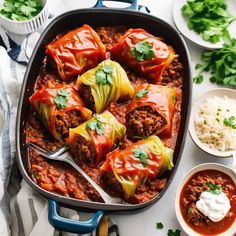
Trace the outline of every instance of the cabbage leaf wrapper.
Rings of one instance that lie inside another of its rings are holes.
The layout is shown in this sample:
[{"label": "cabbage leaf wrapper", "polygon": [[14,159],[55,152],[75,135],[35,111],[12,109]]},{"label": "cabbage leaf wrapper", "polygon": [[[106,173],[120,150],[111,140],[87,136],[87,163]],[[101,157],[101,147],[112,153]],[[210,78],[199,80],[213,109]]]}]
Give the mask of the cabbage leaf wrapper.
[{"label": "cabbage leaf wrapper", "polygon": [[81,27],[71,31],[55,40],[50,43],[46,48],[46,52],[48,59],[55,63],[59,74],[62,80],[65,81],[69,80],[72,77],[82,73],[88,69],[92,68],[100,62],[106,58],[106,49],[97,33],[90,26],[85,24]]},{"label": "cabbage leaf wrapper", "polygon": [[153,179],[167,170],[171,170],[174,166],[172,161],[173,157],[173,150],[166,148],[160,139],[156,136],[151,136],[147,138],[132,144],[124,150],[117,149],[110,153],[106,155],[106,160],[100,169],[103,171],[112,171],[114,175],[117,180],[122,186],[124,193],[126,201],[135,194],[136,189],[140,184],[144,183],[149,179]]},{"label": "cabbage leaf wrapper", "polygon": [[[89,70],[77,78],[77,85],[80,91],[82,86],[88,86],[90,89],[93,101],[94,101],[94,107],[90,109],[94,109],[96,113],[100,113],[104,111],[108,106],[110,102],[123,101],[128,100],[132,98],[134,93],[134,89],[131,84],[124,69],[120,65],[120,64],[114,61],[107,59],[99,64],[94,68]],[[80,94],[86,104],[89,98],[86,98],[84,93],[82,91]]]},{"label": "cabbage leaf wrapper", "polygon": [[[93,165],[97,165],[100,160],[109,152],[113,149],[116,148],[120,141],[123,141],[126,133],[126,127],[116,120],[116,119],[109,111],[105,111],[100,114],[96,114],[91,118],[77,127],[69,130],[69,146],[71,147],[70,151],[75,159],[80,158],[88,163],[92,163]],[[82,140],[77,138],[82,136]],[[90,155],[87,154],[90,153]]]},{"label": "cabbage leaf wrapper", "polygon": [[[79,97],[78,92],[75,86],[65,85],[67,86],[59,86],[55,88],[45,89],[36,90],[33,95],[29,99],[30,103],[33,109],[38,115],[44,125],[48,130],[56,139],[60,140],[64,138],[62,134],[58,129],[56,122],[59,117],[63,120],[65,118],[65,114],[74,110],[78,116],[78,122],[82,123],[91,117],[92,111],[86,108],[81,98]],[[66,129],[66,134],[69,135],[69,128],[73,128],[75,124],[67,122],[67,126],[63,127]]]},{"label": "cabbage leaf wrapper", "polygon": [[[177,96],[176,90],[172,88],[166,86],[150,84],[146,84],[142,84],[137,87],[135,91],[135,94],[133,98],[127,108],[126,117],[127,123],[130,125],[127,125],[127,134],[132,133],[134,137],[138,138],[142,138],[145,136],[150,136],[146,134],[141,136],[140,135],[140,127],[135,128],[133,123],[130,124],[128,118],[130,113],[137,109],[141,109],[149,107],[149,110],[156,112],[155,114],[161,117],[163,121],[163,125],[150,131],[151,135],[161,135],[161,137],[169,137],[171,134],[172,123],[174,114],[175,107]],[[146,119],[142,119],[144,132],[148,129],[148,126],[145,126],[146,122]]]},{"label": "cabbage leaf wrapper", "polygon": [[139,28],[134,29],[129,29],[121,38],[118,43],[114,45],[111,49],[111,53],[112,57],[118,60],[122,64],[126,65],[135,72],[139,73],[147,78],[149,83],[159,84],[162,79],[162,75],[164,71],[177,56],[174,51],[172,47],[168,45],[161,41],[161,38],[156,37],[150,34],[143,29]]}]

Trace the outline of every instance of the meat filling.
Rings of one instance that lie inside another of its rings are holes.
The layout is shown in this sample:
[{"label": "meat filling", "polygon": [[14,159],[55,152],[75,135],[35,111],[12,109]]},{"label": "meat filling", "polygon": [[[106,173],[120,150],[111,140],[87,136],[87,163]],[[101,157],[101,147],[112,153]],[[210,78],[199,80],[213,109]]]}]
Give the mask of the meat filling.
[{"label": "meat filling", "polygon": [[82,162],[94,164],[94,163],[96,159],[96,151],[92,143],[88,141],[81,136],[80,135],[76,135],[76,136],[73,143],[71,143],[70,148],[70,152],[77,163]]},{"label": "meat filling", "polygon": [[81,124],[81,123],[85,121],[83,119],[81,116],[79,111],[73,110],[71,110],[67,112],[56,116],[56,118],[55,123],[57,132],[59,132],[64,138],[69,136],[69,128],[74,128]]},{"label": "meat filling", "polygon": [[95,111],[95,104],[94,99],[92,95],[90,87],[86,85],[82,84],[80,87],[79,92],[80,97],[82,98],[87,107],[91,109],[94,113]]},{"label": "meat filling", "polygon": [[143,137],[157,134],[160,130],[166,123],[166,120],[155,110],[154,110],[149,106],[144,106],[136,109],[128,113],[126,117],[127,134],[131,137],[139,136]]}]

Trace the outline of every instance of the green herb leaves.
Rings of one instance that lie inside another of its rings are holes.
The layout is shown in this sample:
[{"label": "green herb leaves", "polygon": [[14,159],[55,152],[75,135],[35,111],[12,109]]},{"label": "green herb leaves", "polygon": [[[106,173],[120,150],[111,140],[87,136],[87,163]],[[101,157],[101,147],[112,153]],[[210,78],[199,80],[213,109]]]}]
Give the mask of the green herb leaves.
[{"label": "green herb leaves", "polygon": [[209,192],[210,192],[216,195],[219,195],[222,191],[221,187],[215,184],[210,184],[212,183],[208,182],[206,184],[209,188],[209,189],[204,191]]},{"label": "green herb leaves", "polygon": [[229,118],[224,118],[223,122],[225,126],[231,127],[232,129],[236,129],[236,120],[234,116],[230,116]]},{"label": "green herb leaves", "polygon": [[168,234],[166,235],[171,236],[180,236],[181,235],[181,231],[179,230],[174,231],[171,229],[169,229],[168,232]]},{"label": "green herb leaves", "polygon": [[66,105],[70,94],[66,89],[60,89],[59,91],[58,89],[57,95],[54,99],[55,104],[56,104],[58,109],[62,109],[65,108]]},{"label": "green herb leaves", "polygon": [[111,85],[112,83],[112,79],[113,67],[111,65],[107,65],[105,66],[104,66],[98,69],[97,70],[95,75],[96,81],[97,84],[106,85]]},{"label": "green herb leaves", "polygon": [[27,0],[29,1],[21,0],[5,0],[2,9],[0,10],[0,14],[10,19],[20,21],[24,21],[30,19],[35,16],[42,10],[42,6],[40,5],[38,1],[34,0]]},{"label": "green herb leaves", "polygon": [[102,135],[100,134],[104,134],[104,127],[99,117],[99,115],[95,115],[93,116],[97,119],[95,121],[91,121],[86,124],[86,129],[95,130],[97,134]]},{"label": "green herb leaves", "polygon": [[135,157],[140,159],[140,161],[143,165],[145,168],[147,165],[147,159],[149,156],[149,155],[144,149],[140,148],[135,148],[133,152]]},{"label": "green herb leaves", "polygon": [[156,228],[159,229],[163,229],[164,227],[164,226],[161,222],[157,222],[159,223],[156,223]]},{"label": "green herb leaves", "polygon": [[211,75],[210,80],[213,84],[214,83],[231,87],[236,88],[236,39],[232,39],[220,49],[210,50],[212,51],[205,51],[202,55],[203,64],[197,64],[195,68],[197,71],[197,75],[192,79],[196,83],[201,83],[203,80],[203,72],[206,71],[210,71]]},{"label": "green herb leaves", "polygon": [[215,43],[221,40],[221,38],[228,38],[229,34],[227,30],[228,25],[236,18],[235,16],[231,16],[227,8],[226,0],[188,0],[186,4],[182,7],[181,11],[183,16],[187,18],[187,24],[189,28],[193,30],[197,33],[201,35],[203,39],[212,43]]},{"label": "green herb leaves", "polygon": [[137,99],[138,98],[141,98],[150,91],[146,90],[148,89],[140,89],[136,94]]},{"label": "green herb leaves", "polygon": [[130,51],[131,55],[137,59],[137,60],[141,62],[142,61],[146,60],[147,59],[149,60],[153,58],[154,56],[154,52],[152,48],[152,46],[149,42],[145,41],[141,41],[137,43],[136,44]]}]

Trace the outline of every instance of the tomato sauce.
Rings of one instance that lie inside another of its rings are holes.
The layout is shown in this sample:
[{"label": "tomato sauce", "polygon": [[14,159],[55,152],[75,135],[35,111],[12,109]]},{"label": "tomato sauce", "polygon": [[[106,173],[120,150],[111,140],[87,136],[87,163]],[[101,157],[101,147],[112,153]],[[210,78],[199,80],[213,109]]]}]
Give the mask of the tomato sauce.
[{"label": "tomato sauce", "polygon": [[[180,207],[182,215],[187,224],[195,231],[203,235],[217,235],[224,232],[235,222],[236,218],[236,186],[232,179],[228,175],[217,170],[205,170],[196,173],[190,178],[184,186],[181,193],[180,198]],[[204,215],[197,209],[196,204],[202,192],[208,189],[207,183],[215,184],[222,188],[222,192],[226,194],[230,201],[231,208],[227,214],[222,220],[218,222],[214,222]]]}]

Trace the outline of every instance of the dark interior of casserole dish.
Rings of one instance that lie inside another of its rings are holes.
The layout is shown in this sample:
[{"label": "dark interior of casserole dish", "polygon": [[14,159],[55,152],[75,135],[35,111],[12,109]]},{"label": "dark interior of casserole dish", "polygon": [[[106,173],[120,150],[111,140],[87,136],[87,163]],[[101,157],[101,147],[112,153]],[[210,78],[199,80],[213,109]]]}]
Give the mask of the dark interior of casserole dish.
[{"label": "dark interior of casserole dish", "polygon": [[[21,115],[21,130],[25,134],[20,137],[21,155],[28,156],[29,160],[23,159],[24,167],[31,179],[44,190],[64,196],[84,201],[103,202],[99,195],[73,168],[66,164],[58,162],[49,161],[32,151],[27,152],[25,145],[27,143],[32,142],[53,151],[63,143],[53,138],[41,123],[36,115],[31,109],[28,100],[32,94],[34,89],[46,88],[49,84],[57,86],[57,85],[63,83],[57,78],[57,74],[52,66],[43,66],[43,61],[45,57],[45,46],[49,44],[57,35],[63,34],[83,24],[89,24],[97,32],[107,49],[107,58],[110,58],[109,48],[119,41],[120,37],[130,28],[143,28],[148,32],[158,37],[161,37],[166,44],[172,46],[178,56],[172,62],[164,71],[161,85],[173,88],[177,93],[172,126],[170,137],[160,137],[165,146],[174,150],[174,171],[177,167],[178,161],[184,134],[188,111],[189,97],[189,75],[190,71],[188,59],[185,48],[182,41],[174,30],[156,19],[145,15],[139,15],[133,12],[128,14],[121,11],[107,11],[105,16],[103,11],[92,11],[89,17],[86,12],[81,11],[78,18],[76,12],[70,14],[65,17],[58,20],[52,28],[47,30],[38,46],[29,66],[24,83],[24,97],[22,94],[22,104],[28,104],[22,108]],[[135,195],[126,201],[127,204],[139,204],[151,202],[165,191],[173,175],[173,171],[168,171],[163,174],[140,185],[136,190]],[[95,168],[84,161],[78,163],[87,173],[91,177],[100,185],[112,196],[124,197],[121,185],[116,180],[112,173],[102,173],[99,168],[105,160],[101,160]],[[109,105],[108,110],[116,117],[118,121],[125,124],[125,114],[127,107],[127,103],[111,102]],[[145,77],[133,71],[126,66],[121,64],[125,70],[131,83],[134,88],[147,81]],[[68,120],[67,124],[70,122],[78,125],[81,121],[77,116],[78,114],[69,113],[64,117],[57,117],[58,126],[63,127],[62,121]],[[140,110],[140,117],[145,117],[150,119],[159,115],[150,109],[152,107],[144,108]],[[127,137],[123,141],[123,148],[138,140]],[[107,21],[110,17],[112,24],[108,26]],[[137,119],[138,116],[132,115],[130,119]],[[139,121],[135,121],[139,129]],[[74,80],[70,80],[68,83],[74,83]]]}]

